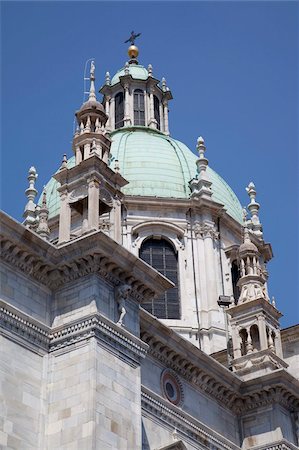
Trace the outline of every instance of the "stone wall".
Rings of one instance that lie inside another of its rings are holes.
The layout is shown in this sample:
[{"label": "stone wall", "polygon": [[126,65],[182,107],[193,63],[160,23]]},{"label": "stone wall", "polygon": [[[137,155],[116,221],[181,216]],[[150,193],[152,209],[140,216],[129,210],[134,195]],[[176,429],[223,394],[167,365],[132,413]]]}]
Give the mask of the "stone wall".
[{"label": "stone wall", "polygon": [[[181,377],[179,377],[180,383],[182,385],[183,399],[180,409],[198,420],[201,424],[205,425],[226,438],[233,443],[238,444],[240,439],[239,434],[237,419],[231,412],[212,399],[205,395]],[[149,389],[164,399],[165,399],[161,384],[161,374],[166,367],[151,358],[147,358],[142,361],[141,367],[142,385]]]},{"label": "stone wall", "polygon": [[85,344],[78,346],[73,346],[62,353],[56,352],[50,356],[49,367],[48,402],[49,407],[47,424],[46,428],[47,448],[65,450],[92,448],[100,450],[117,449],[128,450],[141,448],[141,428],[140,419],[141,415],[140,396],[140,368],[132,366],[98,344],[95,339],[91,339]]},{"label": "stone wall", "polygon": [[44,385],[47,369],[47,356],[43,357],[0,335],[0,355],[1,367],[0,396],[1,400],[0,405],[1,414],[0,423],[0,448],[7,449],[29,449],[36,450],[45,448],[43,444],[43,434],[39,430],[43,430],[46,411],[46,401]]},{"label": "stone wall", "polygon": [[13,269],[6,264],[1,262],[0,271],[1,275],[0,284],[0,298],[33,317],[41,321],[46,324],[50,324],[51,315],[50,312],[50,304],[52,296],[51,290],[41,284],[26,276],[17,269],[11,270]]}]

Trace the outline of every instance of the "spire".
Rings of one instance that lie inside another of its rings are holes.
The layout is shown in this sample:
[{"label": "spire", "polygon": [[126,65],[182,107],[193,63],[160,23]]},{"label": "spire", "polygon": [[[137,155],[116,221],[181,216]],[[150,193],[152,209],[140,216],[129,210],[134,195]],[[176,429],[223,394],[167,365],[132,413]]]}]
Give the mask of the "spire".
[{"label": "spire", "polygon": [[89,101],[96,101],[95,88],[95,66],[94,61],[91,61],[90,72],[90,86]]},{"label": "spire", "polygon": [[211,186],[212,184],[209,179],[207,172],[206,172],[208,164],[208,159],[205,158],[205,154],[206,148],[204,144],[204,139],[200,136],[197,140],[197,148],[199,155],[199,157],[196,162],[197,168],[197,177],[190,181],[190,187],[192,192],[190,197],[201,197],[210,198],[212,195]]},{"label": "spire", "polygon": [[148,76],[151,77],[153,76],[153,68],[151,64],[149,64],[148,67]]},{"label": "spire", "polygon": [[47,240],[49,240],[50,231],[48,225],[48,215],[49,213],[47,205],[46,192],[46,188],[44,187],[42,198],[42,204],[39,210],[39,221],[38,226],[36,232],[43,238]]},{"label": "spire", "polygon": [[64,153],[63,158],[60,169],[58,170],[62,170],[67,168],[67,162],[68,162],[66,154],[65,155]]},{"label": "spire", "polygon": [[27,196],[28,200],[27,204],[26,204],[23,216],[25,220],[24,220],[23,224],[28,228],[35,224],[36,220],[36,205],[34,202],[34,200],[37,194],[37,190],[35,188],[35,183],[38,176],[35,167],[31,166],[29,170],[28,179],[29,183],[29,187],[26,189],[25,194]]},{"label": "spire", "polygon": [[124,71],[125,75],[129,75],[129,64],[130,63],[126,62]]},{"label": "spire", "polygon": [[262,227],[258,214],[260,206],[260,204],[256,202],[256,191],[255,186],[253,182],[250,182],[246,188],[246,190],[250,198],[250,203],[248,204],[248,208],[250,212],[251,216],[252,230],[257,236],[262,237]]},{"label": "spire", "polygon": [[108,85],[112,84],[111,83],[110,74],[109,72],[106,72],[105,80],[105,84]]}]

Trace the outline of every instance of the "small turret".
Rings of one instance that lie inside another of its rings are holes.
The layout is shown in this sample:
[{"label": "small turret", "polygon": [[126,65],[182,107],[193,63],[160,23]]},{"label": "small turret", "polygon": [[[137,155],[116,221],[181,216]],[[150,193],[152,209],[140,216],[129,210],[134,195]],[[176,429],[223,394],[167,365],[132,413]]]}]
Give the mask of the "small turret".
[{"label": "small turret", "polygon": [[241,376],[247,379],[287,366],[282,359],[281,336],[280,338],[279,320],[281,313],[275,308],[275,302],[270,302],[267,292],[266,285],[266,280],[261,269],[259,259],[260,255],[257,247],[251,240],[251,233],[248,228],[247,213],[245,207],[243,210],[244,232],[244,238],[238,252],[240,269],[240,278],[237,284],[241,290],[239,300],[237,305],[230,307],[227,311],[230,316],[230,324],[232,332],[233,350],[233,358],[232,363],[233,369]]},{"label": "small turret", "polygon": [[36,231],[43,239],[49,240],[50,230],[48,226],[48,217],[49,213],[47,205],[46,192],[45,186],[44,188],[42,198],[42,204],[39,210],[39,222]]},{"label": "small turret", "polygon": [[206,171],[208,164],[208,160],[205,155],[206,148],[204,144],[204,139],[200,136],[197,140],[197,149],[199,153],[199,157],[196,162],[197,168],[197,176],[191,180],[189,184],[191,189],[191,198],[211,198],[212,194],[211,186],[212,184],[210,180]]},{"label": "small turret", "polygon": [[[95,65],[93,60],[90,67],[90,88],[88,101],[86,101],[76,113],[78,127],[73,140],[73,148],[76,158],[76,165],[80,164],[82,160],[89,158],[92,154],[96,153],[100,157],[106,162],[108,161],[109,149],[108,139],[105,135],[107,131],[105,127],[108,117],[102,104],[97,101],[95,90]],[[106,75],[106,83],[110,82],[110,76]]]}]

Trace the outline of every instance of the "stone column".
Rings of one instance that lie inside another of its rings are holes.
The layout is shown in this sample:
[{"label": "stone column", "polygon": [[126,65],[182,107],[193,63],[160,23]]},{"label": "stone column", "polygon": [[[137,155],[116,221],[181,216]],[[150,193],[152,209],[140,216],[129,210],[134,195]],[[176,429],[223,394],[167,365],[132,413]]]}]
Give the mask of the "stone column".
[{"label": "stone column", "polygon": [[275,337],[275,347],[277,356],[281,357],[283,360],[283,356],[281,340],[280,330],[276,330]]},{"label": "stone column", "polygon": [[75,150],[75,155],[76,165],[80,164],[80,163],[82,160],[82,154],[79,146],[77,146]]},{"label": "stone column", "polygon": [[268,348],[267,337],[265,323],[265,319],[263,315],[259,315],[258,318],[258,325],[260,341],[260,346],[261,350],[264,350]]},{"label": "stone column", "polygon": [[164,124],[164,117],[163,106],[161,102],[160,102],[159,106],[160,120],[160,131],[164,132],[165,131]]},{"label": "stone column", "polygon": [[129,87],[127,84],[124,86],[125,94],[125,102],[124,119],[124,125],[126,126],[130,126],[131,124],[130,113],[129,92]]},{"label": "stone column", "polygon": [[121,233],[121,203],[118,197],[115,197],[113,201],[113,224],[114,235],[113,237],[116,242],[121,243],[122,238]]},{"label": "stone column", "polygon": [[110,110],[109,125],[112,131],[113,130],[115,129],[115,99],[116,98],[112,97],[110,103]]},{"label": "stone column", "polygon": [[106,96],[105,106],[105,110],[107,117],[108,115],[108,120],[106,124],[106,129],[109,130],[111,129],[111,125],[110,108],[110,102],[111,98],[110,96]]},{"label": "stone column", "polygon": [[231,326],[232,330],[232,335],[233,349],[234,359],[241,357],[241,353],[240,338],[236,325],[233,325]]},{"label": "stone column", "polygon": [[60,206],[59,229],[59,237],[58,242],[59,244],[70,241],[71,221],[71,211],[70,206],[68,202],[68,193],[66,189],[65,191],[61,192],[60,195]]},{"label": "stone column", "polygon": [[89,159],[90,153],[90,143],[85,143],[84,146],[84,159],[85,161],[88,157]]},{"label": "stone column", "polygon": [[165,134],[169,135],[169,128],[168,111],[168,102],[164,100],[163,102],[164,118],[164,130]]},{"label": "stone column", "polygon": [[99,216],[99,182],[93,178],[88,180],[88,226],[89,230],[97,230],[98,228]]},{"label": "stone column", "polygon": [[204,251],[205,249],[205,262],[207,281],[208,306],[209,309],[218,309],[217,299],[218,301],[217,292],[217,283],[215,267],[214,249],[213,242],[215,232],[212,224],[206,222],[203,225]]},{"label": "stone column", "polygon": [[156,123],[154,115],[154,102],[153,89],[151,86],[149,95],[150,107],[150,115],[149,126],[152,128],[156,129]]}]

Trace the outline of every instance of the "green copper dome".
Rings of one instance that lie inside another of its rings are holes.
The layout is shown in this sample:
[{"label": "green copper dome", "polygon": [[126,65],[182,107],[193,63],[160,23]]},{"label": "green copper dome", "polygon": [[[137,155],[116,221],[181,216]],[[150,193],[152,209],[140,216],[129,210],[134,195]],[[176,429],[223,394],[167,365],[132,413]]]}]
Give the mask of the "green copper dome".
[{"label": "green copper dome", "polygon": [[[131,75],[133,79],[143,80],[147,80],[148,76],[148,72],[146,68],[144,66],[135,64],[130,64],[128,68],[129,70],[129,75]],[[115,85],[116,84],[120,81],[120,77],[125,75],[125,67],[124,67],[118,71],[113,77],[111,81],[111,85]]]},{"label": "green copper dome", "polygon": [[[120,172],[130,183],[121,190],[124,194],[132,196],[144,196],[168,198],[189,198],[190,193],[189,182],[196,174],[196,162],[197,156],[184,144],[155,130],[144,127],[134,127],[130,128],[122,128],[112,133],[111,158],[110,164],[113,169],[115,159],[119,160]],[[214,171],[208,166],[208,172],[212,185],[211,189],[213,193],[212,199],[224,205],[228,214],[236,220],[242,223],[242,208],[235,194],[225,181]],[[57,192],[58,183],[52,178],[47,185],[47,200],[50,218],[59,213],[59,196]],[[68,168],[74,167],[75,158],[73,157],[68,160]]]}]

